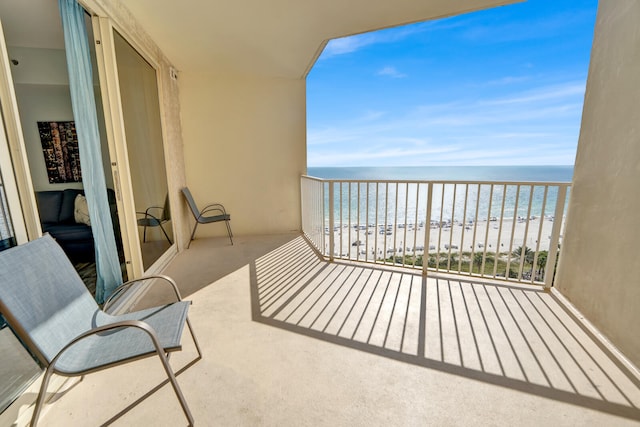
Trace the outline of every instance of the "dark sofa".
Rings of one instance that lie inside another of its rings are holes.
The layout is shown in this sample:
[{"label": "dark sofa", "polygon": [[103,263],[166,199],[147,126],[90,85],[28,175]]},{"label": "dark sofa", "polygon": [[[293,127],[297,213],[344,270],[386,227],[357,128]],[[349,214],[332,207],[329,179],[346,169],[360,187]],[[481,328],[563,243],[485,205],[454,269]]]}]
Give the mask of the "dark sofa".
[{"label": "dark sofa", "polygon": [[[91,227],[84,224],[75,222],[74,215],[75,199],[78,194],[85,194],[82,189],[63,189],[65,190],[42,191],[35,193],[43,232],[48,232],[60,245],[72,262],[91,262],[95,259],[94,242]],[[108,197],[112,219],[116,228],[117,220],[114,190],[107,189]]]}]

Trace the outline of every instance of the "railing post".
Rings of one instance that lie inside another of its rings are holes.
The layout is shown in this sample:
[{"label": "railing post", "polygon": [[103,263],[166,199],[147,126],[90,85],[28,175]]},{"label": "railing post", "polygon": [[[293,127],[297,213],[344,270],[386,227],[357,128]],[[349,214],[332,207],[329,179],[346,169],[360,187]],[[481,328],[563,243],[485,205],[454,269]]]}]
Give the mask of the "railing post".
[{"label": "railing post", "polygon": [[313,193],[315,205],[314,211],[316,216],[316,222],[320,223],[320,228],[319,232],[321,236],[318,249],[323,253],[326,243],[325,231],[326,223],[324,207],[324,182],[320,181],[315,183],[314,191]]},{"label": "railing post", "polygon": [[329,190],[329,258],[330,262],[334,262],[334,255],[335,233],[335,229],[334,206],[334,183],[331,181],[328,182]]},{"label": "railing post", "polygon": [[544,286],[545,290],[549,290],[552,286],[555,273],[555,266],[558,253],[558,248],[561,229],[563,221],[564,210],[567,190],[567,185],[562,185],[558,187],[558,192],[555,211],[548,257],[546,265],[544,281]]},{"label": "railing post", "polygon": [[428,182],[427,199],[427,207],[425,223],[425,234],[423,256],[422,275],[426,277],[427,276],[429,255],[430,231],[432,203],[433,182]]},{"label": "railing post", "polygon": [[316,178],[312,178],[303,175],[301,178],[301,220],[302,232],[318,251],[324,256],[326,256],[326,240],[324,231],[326,226],[327,220],[325,212],[325,204],[324,200],[325,190],[325,182]]}]

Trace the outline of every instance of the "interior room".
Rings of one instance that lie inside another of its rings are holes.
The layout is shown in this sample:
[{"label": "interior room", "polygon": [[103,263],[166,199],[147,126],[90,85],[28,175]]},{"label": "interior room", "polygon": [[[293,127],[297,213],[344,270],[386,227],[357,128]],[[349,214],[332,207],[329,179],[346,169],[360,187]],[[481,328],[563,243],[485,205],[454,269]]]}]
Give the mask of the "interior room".
[{"label": "interior room", "polygon": [[[51,234],[63,248],[89,290],[95,295],[97,275],[94,241],[82,177],[88,172],[82,167],[72,105],[62,25],[57,1],[38,0],[29,2],[9,1],[0,3],[0,11],[10,64],[10,68],[26,151],[27,162],[42,231]],[[126,154],[130,167],[137,227],[132,233],[141,257],[142,268],[146,270],[152,267],[174,243],[166,174],[156,72],[153,66],[118,33],[114,32],[115,47],[118,63],[118,82],[121,87],[124,125],[129,143]],[[87,13],[85,23],[89,37],[93,72],[94,91],[104,178],[106,184],[108,205],[123,281],[131,274],[131,263],[127,263],[118,209],[122,193],[113,178],[112,167],[115,163],[107,141],[102,94],[99,82],[92,20]],[[13,360],[12,364],[4,364],[1,374],[3,387],[1,409],[7,406],[41,370],[3,323],[0,350],[3,360]]]}]

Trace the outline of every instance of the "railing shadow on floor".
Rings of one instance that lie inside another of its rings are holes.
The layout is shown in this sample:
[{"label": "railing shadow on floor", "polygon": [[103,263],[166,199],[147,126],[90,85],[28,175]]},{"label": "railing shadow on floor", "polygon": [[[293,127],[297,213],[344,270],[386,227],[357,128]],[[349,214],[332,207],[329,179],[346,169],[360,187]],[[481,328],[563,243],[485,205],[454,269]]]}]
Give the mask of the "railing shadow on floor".
[{"label": "railing shadow on floor", "polygon": [[473,281],[468,278],[424,277],[417,273],[352,263],[329,263],[320,257],[302,236],[251,262],[252,317],[254,321],[339,345],[404,362],[640,421],[640,380],[554,295],[538,287]]}]

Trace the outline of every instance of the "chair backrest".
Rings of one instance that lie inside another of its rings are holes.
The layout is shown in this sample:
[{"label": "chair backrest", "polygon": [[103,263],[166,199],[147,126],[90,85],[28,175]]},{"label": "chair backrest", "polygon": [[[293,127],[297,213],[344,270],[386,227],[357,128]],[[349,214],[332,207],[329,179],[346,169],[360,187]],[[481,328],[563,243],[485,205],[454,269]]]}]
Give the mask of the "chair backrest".
[{"label": "chair backrest", "polygon": [[168,193],[165,198],[165,202],[164,202],[162,215],[160,219],[163,221],[169,221],[171,218],[171,214]]},{"label": "chair backrest", "polygon": [[199,217],[200,213],[198,208],[189,189],[187,187],[183,187],[185,188],[182,188],[182,192],[192,213],[196,219]]},{"label": "chair backrest", "polygon": [[80,334],[94,326],[95,317],[100,310],[98,306],[71,263],[55,240],[47,234],[43,237],[25,244],[0,252],[0,311],[16,334],[43,364],[47,366],[64,345]]}]

